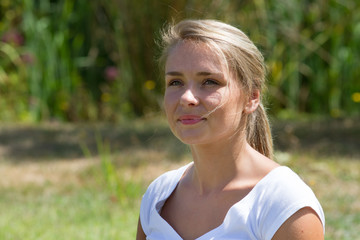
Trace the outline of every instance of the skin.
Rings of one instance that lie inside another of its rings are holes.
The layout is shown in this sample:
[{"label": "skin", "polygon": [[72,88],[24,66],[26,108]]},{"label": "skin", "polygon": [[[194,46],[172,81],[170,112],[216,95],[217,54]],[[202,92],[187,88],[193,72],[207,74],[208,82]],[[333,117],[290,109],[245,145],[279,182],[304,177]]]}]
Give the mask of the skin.
[{"label": "skin", "polygon": [[[182,42],[171,51],[166,62],[165,71],[166,88],[164,98],[164,105],[169,125],[174,135],[191,148],[194,163],[184,174],[177,187],[165,203],[160,214],[183,239],[195,239],[221,225],[229,209],[236,203],[245,197],[257,183],[267,174],[279,165],[255,150],[246,142],[244,127],[246,116],[256,110],[259,104],[260,95],[258,90],[251,94],[244,93],[239,82],[232,74],[228,72],[215,54],[205,44],[189,42]],[[322,226],[315,212],[308,207],[300,210],[288,219],[279,229],[272,239],[323,239]],[[139,220],[137,240],[146,239]]]},{"label": "skin", "polygon": [[139,218],[137,230],[136,240],[146,240],[146,236],[144,232],[143,231],[140,220]]}]

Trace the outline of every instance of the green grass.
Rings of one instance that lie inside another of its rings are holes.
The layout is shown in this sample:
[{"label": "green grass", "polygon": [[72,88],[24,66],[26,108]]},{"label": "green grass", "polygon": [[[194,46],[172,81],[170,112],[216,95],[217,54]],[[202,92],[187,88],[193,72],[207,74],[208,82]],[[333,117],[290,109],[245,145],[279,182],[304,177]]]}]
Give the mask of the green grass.
[{"label": "green grass", "polygon": [[[25,188],[0,189],[0,239],[5,240],[25,239],[28,240],[35,239],[39,240],[68,239],[133,239],[136,229],[136,223],[139,210],[139,202],[142,192],[142,187],[137,187],[138,190],[131,200],[119,202],[119,199],[108,190],[92,180],[87,180],[86,186],[53,186],[46,184],[40,187],[28,186]],[[133,183],[124,183],[125,188],[128,184],[132,187],[137,184]],[[88,175],[89,179],[95,176]]]},{"label": "green grass", "polygon": [[98,183],[94,185],[65,187],[61,192],[57,190],[64,187],[57,186],[55,192],[46,190],[55,186],[32,187],[28,187],[24,189],[15,188],[7,189],[1,189],[0,206],[0,239],[5,240],[25,239],[28,240],[35,239],[39,240],[68,239],[133,239],[136,231],[136,224],[138,213],[139,201],[142,191],[138,191],[135,199],[128,199],[129,201],[125,203],[120,203],[119,199],[106,189],[100,187]]},{"label": "green grass", "polygon": [[338,240],[338,239],[347,240],[358,239],[358,229],[360,229],[360,163],[359,159],[340,157],[324,157],[307,154],[302,154],[296,153],[289,156],[288,160],[285,164],[289,166],[303,178],[314,191],[322,205],[326,219],[326,232],[325,239]]},{"label": "green grass", "polygon": [[[162,122],[138,121],[128,125],[116,126],[103,126],[96,131],[103,137],[96,139],[93,126],[80,130],[75,126],[0,126],[0,202],[0,239],[5,240],[102,239],[134,239],[136,230],[141,197],[149,183],[157,176],[167,170],[179,167],[190,160],[188,149],[178,145]],[[297,149],[288,148],[285,144],[281,145],[281,151],[277,151],[276,155],[279,162],[290,167],[302,177],[312,188],[322,204],[326,217],[326,240],[357,240],[360,227],[360,169],[359,150],[350,144],[348,149],[340,145],[356,138],[359,124],[354,120],[354,125],[345,129],[341,128],[344,124],[329,124],[329,129],[335,136],[314,138],[311,134],[326,136],[325,126],[317,132],[315,127],[305,135],[300,129],[305,129],[303,122],[291,132],[287,132],[297,144]],[[78,156],[79,141],[84,138],[84,129],[87,141],[82,147],[88,157]],[[41,146],[51,147],[55,152],[50,154],[41,150]],[[29,135],[36,136],[37,141],[29,141]],[[323,150],[324,145],[329,150],[327,155]],[[278,138],[289,137],[276,134]],[[335,149],[339,150],[341,154],[331,151]],[[275,142],[280,146],[281,138]]]}]

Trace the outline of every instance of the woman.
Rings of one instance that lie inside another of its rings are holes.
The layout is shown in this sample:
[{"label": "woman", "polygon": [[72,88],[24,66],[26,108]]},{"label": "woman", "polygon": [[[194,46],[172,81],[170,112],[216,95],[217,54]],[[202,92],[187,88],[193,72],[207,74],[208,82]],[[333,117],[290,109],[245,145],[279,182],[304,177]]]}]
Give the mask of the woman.
[{"label": "woman", "polygon": [[235,27],[213,20],[185,20],[171,27],[163,35],[164,46],[161,61],[164,66],[166,87],[164,99],[165,110],[170,127],[175,136],[190,147],[193,158],[193,162],[179,169],[163,174],[151,184],[143,197],[140,212],[137,239],[149,239],[153,240],[166,239],[176,240],[185,239],[300,239],[324,239],[324,215],[320,205],[310,188],[293,172],[289,168],[279,165],[272,160],[272,140],[267,117],[261,102],[261,94],[265,79],[265,69],[262,55],[245,34]]}]

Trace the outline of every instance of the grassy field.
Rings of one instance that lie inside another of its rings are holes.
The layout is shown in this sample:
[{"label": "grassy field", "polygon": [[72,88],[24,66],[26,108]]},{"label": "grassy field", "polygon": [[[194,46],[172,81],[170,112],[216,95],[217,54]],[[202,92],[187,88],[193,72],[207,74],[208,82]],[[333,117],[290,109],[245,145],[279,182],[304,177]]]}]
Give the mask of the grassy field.
[{"label": "grassy field", "polygon": [[[150,181],[163,172],[180,166],[191,160],[189,150],[175,139],[167,128],[163,120],[154,119],[126,122],[116,125],[70,125],[62,124],[24,125],[3,124],[0,129],[0,239],[4,240],[103,239],[134,239],[141,197]],[[277,161],[292,168],[311,186],[322,204],[326,217],[326,239],[359,239],[360,219],[360,124],[357,118],[350,120],[327,120],[280,122],[274,120],[274,130]]]}]

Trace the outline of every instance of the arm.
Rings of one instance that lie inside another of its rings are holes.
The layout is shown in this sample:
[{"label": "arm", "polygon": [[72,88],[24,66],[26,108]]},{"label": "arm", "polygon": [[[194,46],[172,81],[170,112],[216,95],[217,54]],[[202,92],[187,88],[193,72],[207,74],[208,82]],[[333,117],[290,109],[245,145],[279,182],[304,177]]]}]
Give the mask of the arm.
[{"label": "arm", "polygon": [[310,207],[306,207],[299,210],[283,223],[283,224],[277,231],[271,240],[286,240],[290,239],[295,240],[306,240],[310,239],[315,240],[323,240],[324,238],[323,227],[321,222],[318,216],[314,210]]},{"label": "arm", "polygon": [[144,232],[143,231],[140,220],[139,218],[138,222],[137,233],[136,240],[146,240],[146,236]]}]

